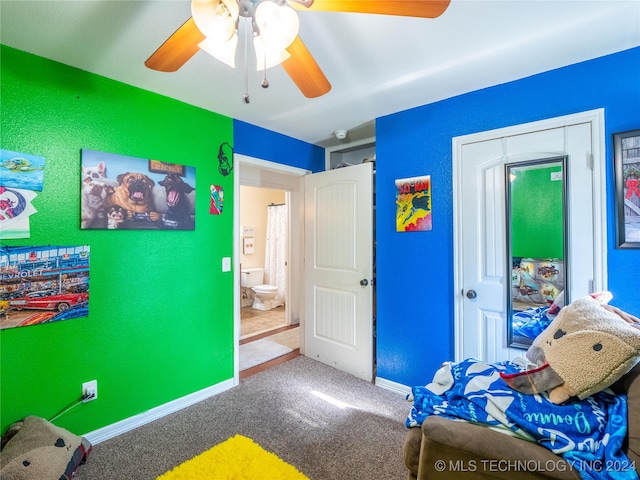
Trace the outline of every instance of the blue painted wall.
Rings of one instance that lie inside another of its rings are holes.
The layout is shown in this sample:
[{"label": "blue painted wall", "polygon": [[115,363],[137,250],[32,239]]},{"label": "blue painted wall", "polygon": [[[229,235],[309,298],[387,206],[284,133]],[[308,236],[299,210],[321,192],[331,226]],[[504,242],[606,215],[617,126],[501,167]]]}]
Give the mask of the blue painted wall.
[{"label": "blue painted wall", "polygon": [[[441,363],[454,358],[453,280],[452,137],[601,108],[605,110],[607,192],[608,284],[614,296],[614,305],[640,315],[640,250],[616,250],[615,245],[615,215],[613,197],[612,133],[640,128],[640,47],[623,52],[463,95],[380,118],[376,120],[377,166],[376,184],[377,206],[377,376],[406,385],[428,383]],[[394,179],[431,174],[433,211],[433,231],[421,233],[395,233]]]},{"label": "blue painted wall", "polygon": [[323,148],[244,122],[234,119],[234,149],[235,153],[273,162],[284,164],[316,172],[323,171],[325,163],[325,152]]}]

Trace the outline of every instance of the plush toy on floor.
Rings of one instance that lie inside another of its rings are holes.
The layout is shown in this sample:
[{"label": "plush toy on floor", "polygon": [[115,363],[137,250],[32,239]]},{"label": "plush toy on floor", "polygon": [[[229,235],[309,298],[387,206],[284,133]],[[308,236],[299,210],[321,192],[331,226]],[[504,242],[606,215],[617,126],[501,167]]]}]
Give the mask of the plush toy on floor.
[{"label": "plush toy on floor", "polygon": [[519,374],[501,374],[502,378],[512,388],[527,395],[547,391],[551,402],[560,404],[573,397],[583,399],[608,387],[633,368],[640,358],[640,323],[636,323],[638,319],[606,304],[612,297],[609,292],[603,292],[576,300],[563,308],[552,322],[534,341],[525,356],[535,367]]},{"label": "plush toy on floor", "polygon": [[70,480],[80,464],[84,463],[91,449],[91,445],[85,438],[75,435],[64,429],[56,426],[44,419],[34,416],[28,416],[23,421],[15,423],[9,428],[2,441],[3,447],[0,453],[0,478],[10,480]]}]

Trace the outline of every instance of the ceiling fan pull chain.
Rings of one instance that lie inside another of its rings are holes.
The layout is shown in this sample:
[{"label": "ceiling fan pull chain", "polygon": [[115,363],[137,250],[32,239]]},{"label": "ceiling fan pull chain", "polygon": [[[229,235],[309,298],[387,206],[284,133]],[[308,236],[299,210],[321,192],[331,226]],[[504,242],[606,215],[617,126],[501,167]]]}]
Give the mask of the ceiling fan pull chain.
[{"label": "ceiling fan pull chain", "polygon": [[249,26],[245,27],[244,56],[244,61],[245,71],[244,80],[245,92],[243,96],[243,101],[246,105],[250,103],[250,99],[248,85],[248,32]]},{"label": "ceiling fan pull chain", "polygon": [[269,87],[269,82],[267,78],[267,70],[266,66],[267,58],[266,52],[265,50],[264,59],[264,65],[263,69],[264,73],[264,77],[262,82],[261,85],[265,89]]}]

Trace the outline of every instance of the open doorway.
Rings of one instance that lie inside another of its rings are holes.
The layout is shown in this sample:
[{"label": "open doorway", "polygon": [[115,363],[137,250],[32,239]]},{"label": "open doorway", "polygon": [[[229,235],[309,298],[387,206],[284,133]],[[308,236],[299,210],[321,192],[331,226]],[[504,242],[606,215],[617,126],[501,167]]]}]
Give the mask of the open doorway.
[{"label": "open doorway", "polygon": [[[272,357],[283,358],[292,354],[298,355],[303,349],[300,323],[302,263],[300,241],[291,241],[302,239],[301,179],[308,171],[236,154],[235,216],[235,256],[236,312],[235,316],[236,346],[236,379],[245,378],[247,372],[258,368]],[[277,286],[277,294],[273,296],[260,290],[275,290]],[[272,229],[272,240],[267,238],[267,229]],[[268,227],[270,217],[277,217],[270,222],[278,225]],[[259,289],[256,285],[268,286]]]},{"label": "open doorway", "polygon": [[240,184],[240,217],[240,312],[240,368],[241,372],[299,349],[299,324],[290,325],[287,320],[286,309],[288,290],[287,254],[289,242],[288,228],[289,218],[289,206],[286,201],[288,192],[278,189],[254,187]]}]

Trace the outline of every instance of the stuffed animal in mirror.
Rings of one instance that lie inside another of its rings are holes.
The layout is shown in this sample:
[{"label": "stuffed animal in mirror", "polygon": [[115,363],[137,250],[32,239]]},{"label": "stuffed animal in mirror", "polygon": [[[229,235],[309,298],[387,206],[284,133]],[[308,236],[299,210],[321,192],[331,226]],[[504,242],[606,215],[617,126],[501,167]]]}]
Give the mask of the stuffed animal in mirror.
[{"label": "stuffed animal in mirror", "polygon": [[536,367],[518,374],[501,374],[504,381],[512,388],[522,393],[532,394],[548,391],[551,403],[560,404],[573,397],[583,399],[610,386],[630,370],[640,359],[640,324],[637,318],[605,304],[612,298],[608,291],[581,298],[562,308],[555,319],[534,341],[526,354],[528,360]]}]

